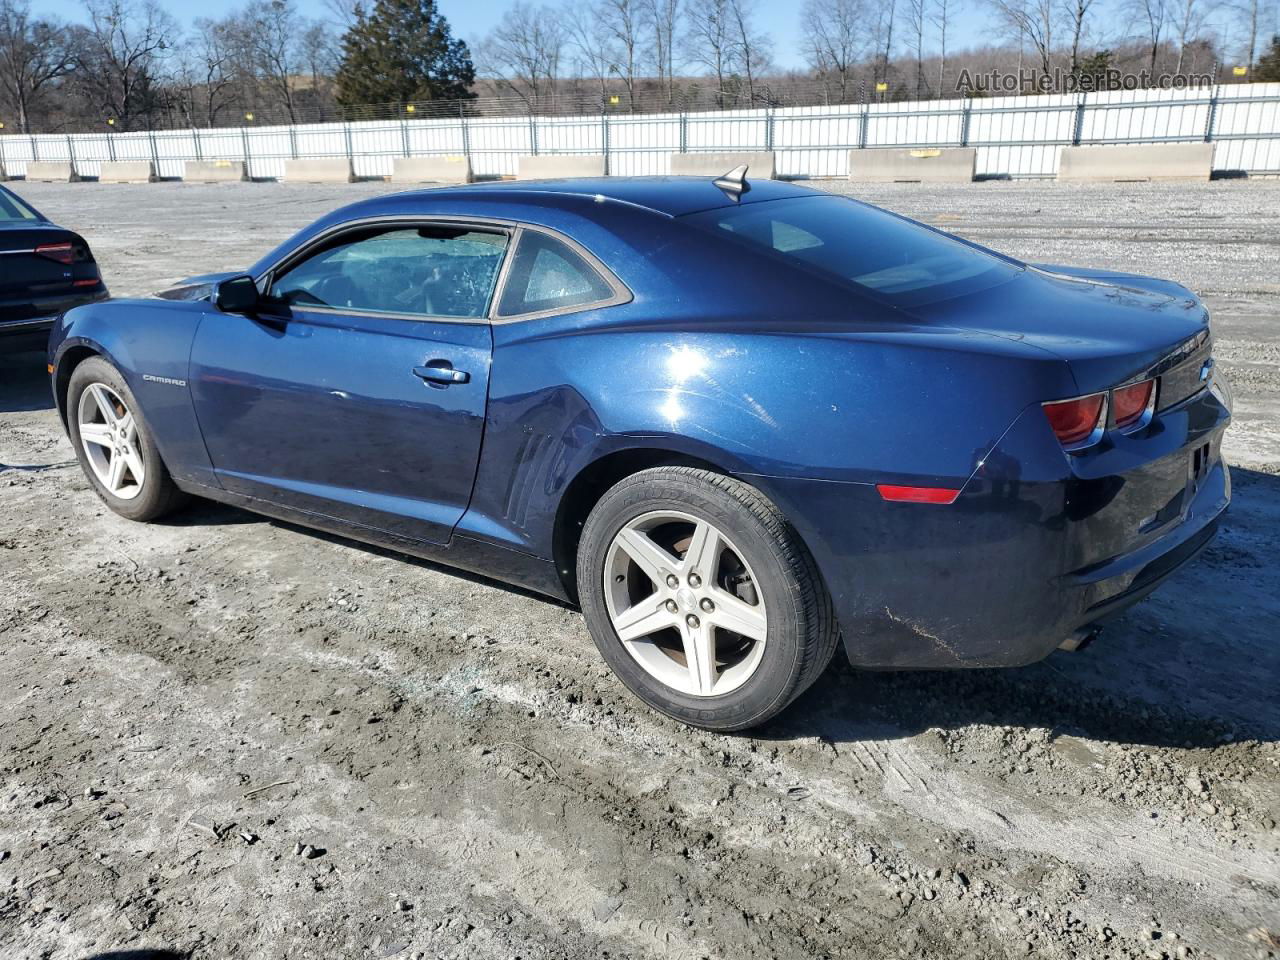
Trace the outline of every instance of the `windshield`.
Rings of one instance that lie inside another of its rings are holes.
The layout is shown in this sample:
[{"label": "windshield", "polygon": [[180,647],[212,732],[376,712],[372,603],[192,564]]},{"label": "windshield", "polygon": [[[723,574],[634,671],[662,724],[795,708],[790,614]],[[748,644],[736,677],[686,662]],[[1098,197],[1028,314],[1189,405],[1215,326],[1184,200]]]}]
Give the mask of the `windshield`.
[{"label": "windshield", "polygon": [[0,189],[0,222],[15,221],[32,221],[40,219],[35,212],[18,200],[16,196],[4,189]]},{"label": "windshield", "polygon": [[719,208],[690,215],[686,219],[727,235],[744,244],[872,292],[895,305],[908,306],[930,302],[990,287],[1015,275],[1020,268],[996,256],[873,207],[835,196],[814,196]]}]

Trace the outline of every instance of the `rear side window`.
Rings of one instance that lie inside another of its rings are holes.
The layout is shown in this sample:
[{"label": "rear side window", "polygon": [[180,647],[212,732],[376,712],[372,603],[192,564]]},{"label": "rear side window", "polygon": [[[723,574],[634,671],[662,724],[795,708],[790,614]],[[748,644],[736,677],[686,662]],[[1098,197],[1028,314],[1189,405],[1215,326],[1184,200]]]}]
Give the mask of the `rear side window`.
[{"label": "rear side window", "polygon": [[347,234],[291,267],[272,282],[271,296],[288,305],[414,316],[481,319],[486,316],[507,241],[506,234],[477,231],[462,227],[430,226],[364,231]]},{"label": "rear side window", "polygon": [[990,253],[882,211],[841,197],[819,196],[737,205],[689,215],[687,219],[732,240],[876,294],[897,305],[908,306],[972,292],[1000,283],[1018,273],[1019,267]]},{"label": "rear side window", "polygon": [[27,207],[15,196],[0,188],[0,221],[33,221],[39,219],[34,211]]},{"label": "rear side window", "polygon": [[522,233],[499,305],[499,316],[506,317],[580,307],[614,299],[614,290],[594,268],[563,242],[551,236],[527,229]]}]

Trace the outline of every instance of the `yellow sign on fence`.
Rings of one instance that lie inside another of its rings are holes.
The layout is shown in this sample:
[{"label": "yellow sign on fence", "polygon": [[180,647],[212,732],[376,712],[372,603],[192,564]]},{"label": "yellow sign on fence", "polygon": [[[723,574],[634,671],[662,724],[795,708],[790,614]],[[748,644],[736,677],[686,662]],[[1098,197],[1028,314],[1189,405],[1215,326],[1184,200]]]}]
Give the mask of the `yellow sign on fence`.
[{"label": "yellow sign on fence", "polygon": [[877,92],[885,92],[888,90],[888,86],[887,82],[876,82],[875,88]]},{"label": "yellow sign on fence", "polygon": [[1247,75],[1248,71],[1248,67],[1244,66],[1234,66],[1233,69],[1233,75],[1238,76],[1243,76]]}]

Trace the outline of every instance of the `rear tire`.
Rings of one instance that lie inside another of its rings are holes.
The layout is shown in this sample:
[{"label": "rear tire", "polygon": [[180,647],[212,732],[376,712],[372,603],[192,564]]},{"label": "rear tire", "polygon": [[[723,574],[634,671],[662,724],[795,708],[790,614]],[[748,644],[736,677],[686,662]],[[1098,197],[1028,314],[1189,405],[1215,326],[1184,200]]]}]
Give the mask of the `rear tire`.
[{"label": "rear tire", "polygon": [[142,415],[140,406],[119,371],[102,357],[90,357],[72,371],[68,386],[66,412],[70,438],[81,466],[95,492],[112,511],[129,519],[144,522],[158,519],[184,504],[188,498],[173,482],[156,448],[151,431]]},{"label": "rear tire", "polygon": [[628,688],[655,709],[691,725],[719,731],[736,731],[759,725],[779,713],[819,677],[834,653],[839,633],[831,601],[811,556],[781,512],[755,488],[737,479],[701,469],[671,466],[647,469],[618,482],[596,505],[584,526],[577,563],[580,600],[589,629],[603,657]]}]

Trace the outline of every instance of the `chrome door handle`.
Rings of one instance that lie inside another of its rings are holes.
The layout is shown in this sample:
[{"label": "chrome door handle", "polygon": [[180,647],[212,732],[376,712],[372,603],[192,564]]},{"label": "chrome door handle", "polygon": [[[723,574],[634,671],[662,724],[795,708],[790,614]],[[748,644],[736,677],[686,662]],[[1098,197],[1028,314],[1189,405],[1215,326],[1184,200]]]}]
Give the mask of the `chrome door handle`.
[{"label": "chrome door handle", "polygon": [[451,384],[460,384],[469,382],[470,378],[467,372],[455,369],[448,361],[432,361],[427,364],[413,368],[414,375],[427,382],[446,385]]}]

